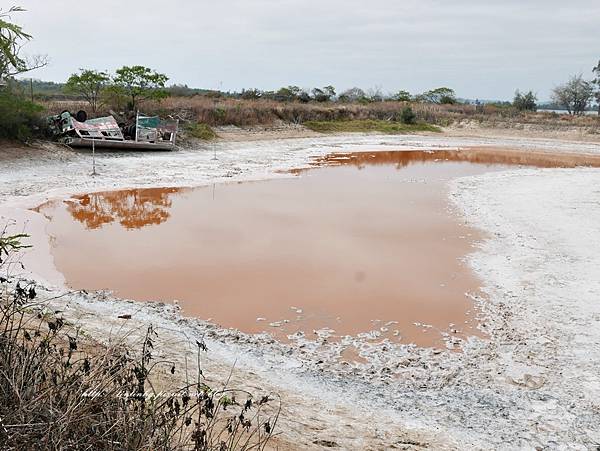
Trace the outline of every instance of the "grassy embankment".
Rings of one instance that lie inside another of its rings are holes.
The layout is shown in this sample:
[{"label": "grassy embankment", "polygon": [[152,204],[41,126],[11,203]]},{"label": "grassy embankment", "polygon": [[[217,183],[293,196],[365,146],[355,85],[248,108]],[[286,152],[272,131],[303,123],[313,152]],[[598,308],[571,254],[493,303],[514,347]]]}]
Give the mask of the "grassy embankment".
[{"label": "grassy embankment", "polygon": [[329,133],[378,132],[386,134],[400,134],[418,132],[441,132],[442,130],[438,127],[433,125],[421,123],[415,124],[407,124],[400,122],[391,122],[380,120],[353,120],[349,121],[307,121],[304,125],[311,130],[323,133]]}]

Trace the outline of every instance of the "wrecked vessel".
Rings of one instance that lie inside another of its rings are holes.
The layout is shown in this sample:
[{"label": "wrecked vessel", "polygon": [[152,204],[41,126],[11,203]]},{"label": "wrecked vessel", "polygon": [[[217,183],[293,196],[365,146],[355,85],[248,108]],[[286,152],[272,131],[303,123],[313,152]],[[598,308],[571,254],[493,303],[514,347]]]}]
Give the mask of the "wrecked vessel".
[{"label": "wrecked vessel", "polygon": [[89,120],[85,111],[80,111],[74,115],[66,111],[57,116],[53,116],[48,119],[50,130],[60,141],[72,147],[104,149],[111,150],[127,150],[166,151],[175,149],[178,129],[178,120],[162,120],[157,116],[147,116],[137,113],[135,119],[135,123],[128,124],[119,124],[113,115]]}]

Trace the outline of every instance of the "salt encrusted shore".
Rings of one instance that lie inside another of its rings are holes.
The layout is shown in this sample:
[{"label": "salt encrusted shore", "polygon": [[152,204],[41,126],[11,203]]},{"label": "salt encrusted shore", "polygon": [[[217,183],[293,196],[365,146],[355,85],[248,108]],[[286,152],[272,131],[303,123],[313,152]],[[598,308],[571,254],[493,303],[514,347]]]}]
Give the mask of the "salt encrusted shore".
[{"label": "salt encrusted shore", "polygon": [[[210,350],[203,359],[204,370],[216,385],[233,371],[232,384],[253,390],[279,392],[283,401],[280,449],[319,449],[319,440],[331,440],[344,449],[432,448],[437,449],[495,449],[534,448],[589,449],[600,444],[600,262],[600,169],[575,169],[520,169],[452,180],[449,186],[449,208],[486,233],[486,239],[466,258],[484,282],[485,299],[475,299],[481,308],[482,327],[490,338],[464,340],[462,353],[386,343],[373,343],[354,336],[332,344],[316,336],[294,340],[290,345],[279,344],[266,335],[252,336],[182,315],[176,306],[115,299],[108,293],[73,293],[48,301],[51,307],[101,341],[126,340],[136,344],[149,322],[157,326],[160,338],[157,349],[182,365],[195,361],[195,339],[204,338]],[[124,188],[160,186],[199,186],[224,182],[289,177],[285,170],[307,166],[313,157],[336,151],[455,148],[471,146],[504,146],[516,149],[544,149],[551,152],[600,153],[600,144],[534,139],[356,135],[244,142],[220,142],[167,154],[98,154],[97,177],[91,177],[90,155],[52,146],[40,149],[1,149],[0,154],[0,221],[15,220],[11,229],[34,234],[36,248],[23,258],[28,270],[23,276],[41,281],[40,298],[50,299],[65,293],[64,279],[52,266],[44,217],[30,209],[48,200],[85,192]],[[366,363],[345,362],[340,356],[347,344],[355,344]],[[122,314],[133,315],[128,322],[117,318]]]}]

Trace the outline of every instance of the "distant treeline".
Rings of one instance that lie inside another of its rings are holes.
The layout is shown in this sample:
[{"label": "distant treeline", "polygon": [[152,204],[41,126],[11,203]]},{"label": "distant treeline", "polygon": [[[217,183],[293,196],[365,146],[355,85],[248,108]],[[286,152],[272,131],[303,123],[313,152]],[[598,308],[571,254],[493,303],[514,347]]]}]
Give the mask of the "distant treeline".
[{"label": "distant treeline", "polygon": [[[29,95],[33,92],[34,99],[41,100],[77,100],[81,96],[68,92],[65,88],[67,83],[60,83],[35,79],[20,79],[16,81],[18,88],[22,95]],[[170,96],[174,96],[191,97],[197,95],[203,95],[208,96],[215,95],[221,97],[234,97],[234,95],[228,93],[196,88],[190,88],[186,85],[173,85],[165,88]]]},{"label": "distant treeline", "polygon": [[[318,88],[313,89],[309,92],[293,86],[282,88],[276,91],[264,91],[256,89],[243,90],[239,92],[192,88],[185,84],[174,84],[164,88],[169,97],[189,97],[200,96],[218,99],[242,99],[246,100],[261,99],[283,102],[296,101],[307,103],[313,101],[321,102],[334,101],[344,103],[351,103],[356,102],[366,104],[379,101],[421,101],[433,103],[484,105],[494,106],[498,108],[508,108],[519,105],[519,98],[512,101],[467,99],[455,97],[453,89],[441,88],[448,97],[444,98],[435,95],[435,90],[413,96],[405,90],[395,94],[383,94],[377,90],[365,91],[359,88],[353,88],[336,95],[333,86],[329,90]],[[27,97],[33,94],[34,100],[50,101],[57,100],[77,100],[82,97],[66,89],[66,83],[39,80],[22,79],[16,81],[20,92]],[[550,102],[536,103],[536,97],[531,105],[524,104],[522,109],[557,110],[564,110],[564,106],[556,102]],[[593,111],[597,108],[592,104],[588,104],[585,111]]]},{"label": "distant treeline", "polygon": [[[393,94],[385,94],[379,89],[364,90],[356,87],[343,91],[338,94],[333,86],[328,86],[321,88],[303,89],[296,86],[289,86],[274,90],[244,89],[238,92],[214,90],[190,87],[186,84],[172,84],[161,89],[169,96],[176,97],[191,97],[198,96],[252,100],[263,99],[282,102],[297,101],[302,103],[338,101],[344,103],[367,103],[381,101],[420,101],[426,103],[453,104],[458,103],[477,103],[478,101],[457,98],[454,90],[446,87],[436,88],[426,92],[414,95],[402,90]],[[35,79],[15,79],[16,87],[22,95],[33,95],[34,99],[45,100],[76,100],[82,97],[69,88],[68,83],[60,83]]]}]

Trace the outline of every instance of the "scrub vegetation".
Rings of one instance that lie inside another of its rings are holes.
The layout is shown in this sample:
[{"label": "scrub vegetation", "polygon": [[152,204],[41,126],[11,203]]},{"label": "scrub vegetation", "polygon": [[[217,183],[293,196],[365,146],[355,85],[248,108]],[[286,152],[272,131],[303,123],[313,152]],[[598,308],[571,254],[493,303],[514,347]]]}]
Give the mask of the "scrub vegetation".
[{"label": "scrub vegetation", "polygon": [[40,105],[18,97],[8,92],[4,92],[0,89],[0,138],[25,141],[41,131],[42,127],[42,113],[45,109]]},{"label": "scrub vegetation", "polygon": [[186,128],[187,135],[193,138],[204,140],[208,141],[216,139],[218,136],[210,126],[204,123],[190,123]]},{"label": "scrub vegetation", "polygon": [[22,8],[14,6],[6,10],[0,9],[0,138],[23,140],[28,139],[35,131],[39,130],[40,113],[44,111],[42,107],[13,94],[10,89],[9,81],[14,77],[47,65],[47,58],[43,56],[25,57],[22,52],[24,46],[33,38],[18,25],[11,20],[13,16],[24,11]]},{"label": "scrub vegetation", "polygon": [[[0,441],[3,449],[43,449],[164,450],[185,449],[206,450],[263,449],[272,437],[279,413],[280,403],[276,396],[253,397],[251,393],[226,386],[212,390],[200,370],[189,378],[196,381],[191,384],[178,384],[176,373],[183,371],[176,364],[155,355],[153,349],[157,334],[150,325],[137,352],[123,344],[107,346],[94,341],[58,312],[50,311],[38,299],[37,287],[34,282],[14,280],[10,272],[21,263],[15,258],[26,235],[9,236],[1,235],[0,240],[0,379]],[[198,354],[208,351],[204,342],[197,342]],[[161,386],[169,387],[164,391],[159,391]]]}]

